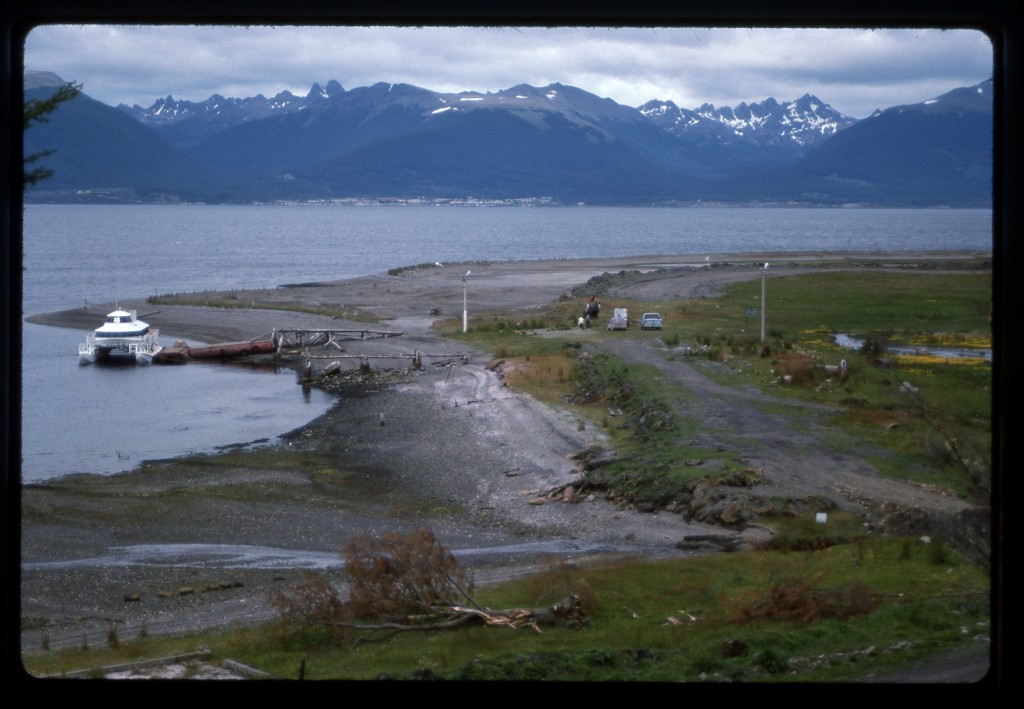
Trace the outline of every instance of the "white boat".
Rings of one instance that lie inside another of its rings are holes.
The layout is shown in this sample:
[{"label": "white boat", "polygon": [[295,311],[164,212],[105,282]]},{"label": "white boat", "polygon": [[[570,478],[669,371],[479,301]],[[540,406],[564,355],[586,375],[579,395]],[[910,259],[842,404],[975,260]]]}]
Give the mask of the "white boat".
[{"label": "white boat", "polygon": [[133,361],[140,364],[149,364],[162,347],[158,342],[158,329],[138,319],[135,310],[128,311],[119,309],[108,314],[104,323],[87,336],[86,342],[79,345],[79,364],[89,364],[99,361]]}]

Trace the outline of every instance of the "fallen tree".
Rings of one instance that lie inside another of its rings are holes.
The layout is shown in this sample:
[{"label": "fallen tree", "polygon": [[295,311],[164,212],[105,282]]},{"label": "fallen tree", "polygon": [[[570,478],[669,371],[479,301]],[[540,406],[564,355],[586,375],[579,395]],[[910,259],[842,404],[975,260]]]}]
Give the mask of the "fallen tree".
[{"label": "fallen tree", "polygon": [[377,537],[357,537],[345,545],[342,556],[351,581],[347,597],[320,574],[311,571],[304,581],[287,591],[275,591],[269,598],[282,623],[291,633],[323,628],[339,639],[355,634],[354,644],[403,632],[449,630],[473,623],[517,629],[528,627],[539,633],[542,625],[579,625],[585,622],[585,612],[578,597],[572,594],[552,605],[535,608],[515,608],[499,610],[482,607],[473,596],[473,586],[453,556],[428,529],[418,529],[406,534],[392,533]]}]

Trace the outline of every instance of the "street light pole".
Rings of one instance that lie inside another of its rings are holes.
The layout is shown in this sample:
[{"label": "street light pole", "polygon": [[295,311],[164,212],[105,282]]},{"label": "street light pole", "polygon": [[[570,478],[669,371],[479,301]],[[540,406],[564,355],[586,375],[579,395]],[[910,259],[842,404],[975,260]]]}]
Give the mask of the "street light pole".
[{"label": "street light pole", "polygon": [[462,277],[464,301],[463,306],[463,326],[462,333],[468,333],[468,319],[467,296],[467,277],[470,275],[471,271],[467,271],[467,273]]},{"label": "street light pole", "polygon": [[761,323],[760,342],[763,344],[765,340],[765,286],[766,274],[769,264],[766,262],[761,272]]}]

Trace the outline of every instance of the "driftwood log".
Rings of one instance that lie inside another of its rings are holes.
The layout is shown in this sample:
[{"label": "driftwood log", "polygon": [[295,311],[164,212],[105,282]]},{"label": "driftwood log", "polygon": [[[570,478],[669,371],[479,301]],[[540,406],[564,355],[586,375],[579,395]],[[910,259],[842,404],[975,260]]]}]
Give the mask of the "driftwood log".
[{"label": "driftwood log", "polygon": [[449,630],[478,621],[488,626],[498,626],[516,629],[528,627],[538,633],[542,632],[540,625],[577,625],[585,622],[585,613],[577,597],[572,595],[555,604],[540,608],[516,608],[500,610],[462,606],[444,606],[433,608],[427,614],[408,617],[405,622],[362,623],[335,621],[330,624],[337,629],[368,633],[356,639],[355,645],[370,640],[375,633],[382,632],[387,633],[387,637],[400,632]]},{"label": "driftwood log", "polygon": [[540,624],[550,625],[585,622],[585,614],[576,595],[571,595],[557,603],[543,608],[523,609],[511,609],[499,611],[461,607],[455,607],[450,609],[461,615],[475,616],[481,619],[486,625],[507,626],[516,629],[526,626],[532,627],[536,632],[540,632]]}]

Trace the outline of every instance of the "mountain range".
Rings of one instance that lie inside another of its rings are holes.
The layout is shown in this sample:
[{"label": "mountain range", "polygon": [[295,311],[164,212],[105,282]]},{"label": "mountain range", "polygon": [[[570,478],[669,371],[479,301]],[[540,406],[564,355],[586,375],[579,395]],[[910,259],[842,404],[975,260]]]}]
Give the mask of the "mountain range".
[{"label": "mountain range", "polygon": [[[993,100],[991,79],[917,104],[888,108],[862,120],[846,117],[812,94],[782,104],[774,99],[732,107],[684,109],[655,99],[635,109],[560,83],[542,87],[520,85],[493,93],[442,93],[406,84],[379,84],[347,90],[336,81],[313,85],[305,97],[284,91],[273,97],[227,98],[217,95],[198,103],[166,97],[148,106],[109,106],[81,94],[24,133],[25,153],[55,150],[44,162],[55,176],[24,191],[26,202],[248,202],[334,200],[455,200],[573,204],[799,203],[910,206],[990,206],[992,188]],[[50,72],[25,72],[25,100],[47,98],[64,81]]]}]

